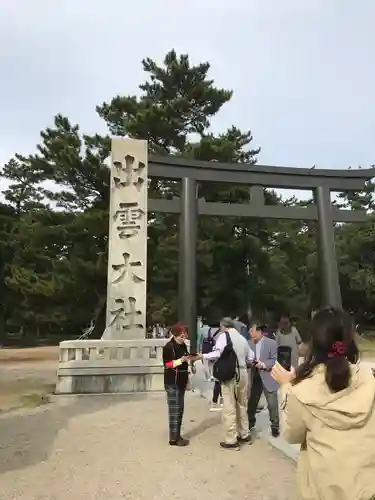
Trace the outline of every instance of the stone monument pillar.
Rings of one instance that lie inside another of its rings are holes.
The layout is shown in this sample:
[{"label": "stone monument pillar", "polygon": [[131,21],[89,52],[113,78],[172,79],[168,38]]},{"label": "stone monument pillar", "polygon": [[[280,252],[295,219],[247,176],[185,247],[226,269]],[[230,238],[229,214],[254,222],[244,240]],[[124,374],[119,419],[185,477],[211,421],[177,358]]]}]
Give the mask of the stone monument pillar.
[{"label": "stone monument pillar", "polygon": [[[127,139],[112,139],[108,255],[108,271],[106,327],[101,340],[86,339],[61,342],[56,389],[57,394],[123,393],[134,392],[161,391],[164,387],[163,348],[166,339],[146,339],[147,219],[147,194],[148,184],[147,141]],[[190,312],[190,316],[196,321],[196,316]]]},{"label": "stone monument pillar", "polygon": [[106,328],[102,338],[108,340],[116,340],[145,339],[146,327],[146,304],[147,254],[147,190],[148,186],[147,177],[147,141],[128,139],[112,139],[111,167],[108,256],[108,274]]}]

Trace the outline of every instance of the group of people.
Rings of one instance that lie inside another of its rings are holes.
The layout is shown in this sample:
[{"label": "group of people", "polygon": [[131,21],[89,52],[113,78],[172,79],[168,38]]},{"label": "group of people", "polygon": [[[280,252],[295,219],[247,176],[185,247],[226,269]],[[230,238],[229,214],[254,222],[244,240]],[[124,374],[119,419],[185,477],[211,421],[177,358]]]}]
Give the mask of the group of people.
[{"label": "group of people", "polygon": [[[189,366],[199,360],[212,363],[217,367],[235,353],[237,368],[231,380],[222,381],[217,374],[216,394],[222,394],[222,405],[223,439],[219,445],[225,449],[239,449],[242,443],[251,443],[251,430],[255,424],[256,413],[260,395],[264,392],[268,406],[272,435],[278,437],[281,417],[281,431],[284,438],[290,443],[301,445],[297,476],[299,498],[303,500],[375,500],[375,380],[371,368],[360,362],[352,317],[341,310],[329,307],[317,312],[311,320],[309,340],[305,348],[303,362],[298,365],[299,347],[303,345],[298,334],[284,317],[274,339],[269,337],[261,324],[253,320],[249,323],[248,337],[238,330],[239,326],[232,318],[224,318],[215,332],[214,344],[212,350],[191,355],[185,342],[188,332],[181,323],[172,328],[172,338],[164,347],[165,386],[169,412],[169,443],[173,446],[186,446],[190,443],[180,434],[184,410],[184,398],[189,379]],[[277,361],[277,345],[289,345],[293,349],[292,341],[296,343],[291,370],[286,370]],[[278,391],[281,397],[279,405]]]},{"label": "group of people", "polygon": [[[268,409],[272,436],[276,438],[280,435],[280,425],[278,396],[279,384],[271,375],[271,371],[277,360],[277,349],[279,345],[288,345],[291,349],[293,366],[297,367],[301,339],[298,332],[287,316],[283,316],[275,335],[270,334],[265,325],[253,320],[247,325],[238,318],[224,318],[219,325],[200,325],[198,343],[199,355],[190,356],[186,345],[187,331],[183,325],[176,325],[171,329],[172,337],[164,349],[165,383],[168,399],[170,427],[170,445],[185,446],[189,444],[181,435],[181,426],[184,403],[184,395],[189,379],[188,373],[189,365],[201,359],[205,367],[206,377],[214,381],[212,404],[211,409],[222,409],[223,415],[224,438],[220,443],[220,447],[228,449],[238,449],[241,442],[251,442],[251,430],[255,427],[257,410],[261,396],[264,394]],[[237,358],[238,369],[235,378],[227,381],[215,380],[212,374],[212,367],[221,358],[229,340]]]},{"label": "group of people", "polygon": [[[303,354],[304,348],[300,334],[288,315],[282,315],[276,329],[270,329],[267,325],[254,321],[250,322],[246,315],[239,317],[233,318],[232,325],[244,338],[248,340],[257,360],[264,362],[271,368],[277,360],[277,346],[288,346],[291,351],[291,363],[296,369],[300,358]],[[248,405],[249,427],[253,428],[255,424],[255,412],[263,407],[258,405],[263,392],[266,399],[270,415],[272,433],[275,438],[279,435],[278,414],[277,385],[269,374],[270,370],[258,369],[252,364],[249,371],[249,392]],[[222,331],[215,325],[210,327],[201,322],[199,326],[198,345],[200,351],[204,354],[209,352],[214,348],[216,336]],[[206,380],[211,380],[215,382],[211,407],[211,411],[223,410],[223,398],[218,404],[218,396],[221,396],[221,384],[212,378],[212,364],[208,361],[204,361],[204,371]],[[259,350],[264,343],[269,350]]]},{"label": "group of people", "polygon": [[146,337],[151,339],[152,338],[158,339],[169,338],[170,336],[170,329],[165,325],[159,324],[155,324],[147,328],[147,330]]}]

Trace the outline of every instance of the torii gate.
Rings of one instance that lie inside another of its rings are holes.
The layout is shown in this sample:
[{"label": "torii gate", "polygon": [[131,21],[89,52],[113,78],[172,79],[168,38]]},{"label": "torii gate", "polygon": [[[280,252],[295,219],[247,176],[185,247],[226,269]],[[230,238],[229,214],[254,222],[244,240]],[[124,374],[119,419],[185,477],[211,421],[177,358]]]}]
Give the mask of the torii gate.
[{"label": "torii gate", "polygon": [[[321,269],[323,298],[324,304],[341,307],[341,296],[334,238],[333,222],[364,222],[367,217],[365,210],[345,210],[332,206],[330,192],[343,192],[363,190],[367,181],[375,177],[375,168],[350,170],[317,169],[243,164],[232,164],[181,159],[171,156],[162,157],[150,156],[148,166],[150,176],[174,179],[181,179],[181,197],[172,200],[156,199],[148,199],[148,211],[155,212],[180,213],[180,244],[179,307],[180,319],[188,325],[193,345],[196,338],[196,251],[198,215],[251,217],[258,218],[304,220],[316,220],[318,224],[318,232],[319,264]],[[211,182],[245,184],[250,187],[250,199],[248,204],[215,203],[196,198],[198,182]],[[263,187],[303,190],[312,190],[316,203],[305,207],[289,207],[265,204]]]}]

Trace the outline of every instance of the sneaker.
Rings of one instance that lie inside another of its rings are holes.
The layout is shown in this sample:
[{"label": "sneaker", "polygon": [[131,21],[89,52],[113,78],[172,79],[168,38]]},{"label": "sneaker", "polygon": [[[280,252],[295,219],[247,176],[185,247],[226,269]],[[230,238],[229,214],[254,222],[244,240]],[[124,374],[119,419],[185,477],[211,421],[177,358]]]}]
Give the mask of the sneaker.
[{"label": "sneaker", "polygon": [[240,449],[238,442],[229,444],[230,443],[220,442],[220,447],[224,449],[229,449],[239,451]]},{"label": "sneaker", "polygon": [[216,403],[212,403],[210,408],[210,412],[214,412],[223,410],[222,409],[222,406],[220,404]]},{"label": "sneaker", "polygon": [[273,429],[271,429],[271,431],[272,437],[277,438],[280,436],[280,430],[275,428]]},{"label": "sneaker", "polygon": [[250,433],[249,435],[245,437],[241,437],[239,436],[238,435],[237,440],[240,444],[243,443],[247,443],[252,444],[252,439]]},{"label": "sneaker", "polygon": [[223,407],[224,405],[224,401],[222,397],[220,399],[220,406]]}]

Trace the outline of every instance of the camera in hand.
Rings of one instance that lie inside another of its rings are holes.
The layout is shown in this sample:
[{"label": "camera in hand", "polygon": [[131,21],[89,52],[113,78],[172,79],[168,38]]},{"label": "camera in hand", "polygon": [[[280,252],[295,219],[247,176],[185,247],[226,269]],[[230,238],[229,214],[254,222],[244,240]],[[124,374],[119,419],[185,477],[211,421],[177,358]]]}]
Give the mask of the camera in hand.
[{"label": "camera in hand", "polygon": [[292,349],[291,347],[287,346],[279,346],[277,349],[277,359],[279,364],[286,370],[290,371],[291,367]]}]

